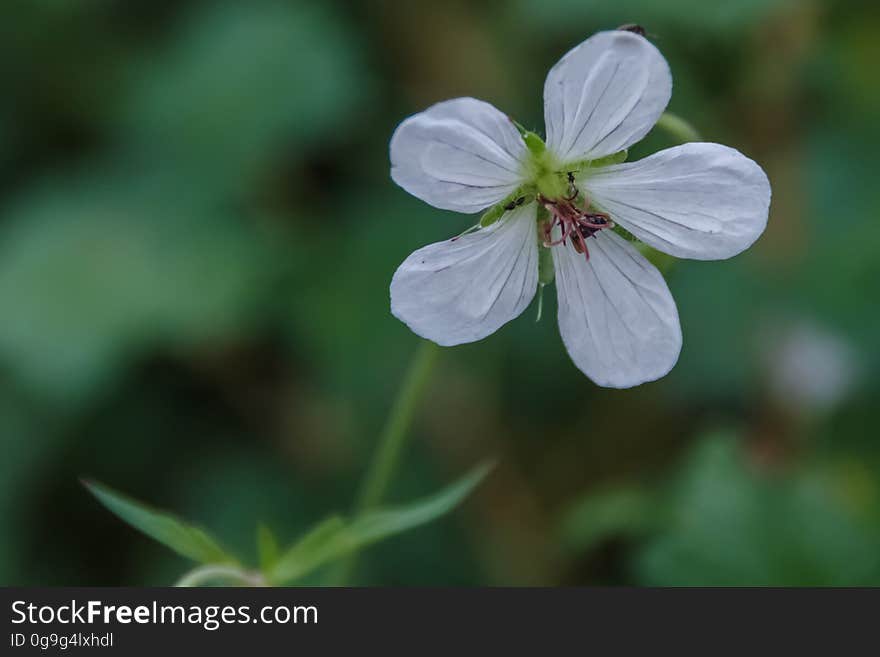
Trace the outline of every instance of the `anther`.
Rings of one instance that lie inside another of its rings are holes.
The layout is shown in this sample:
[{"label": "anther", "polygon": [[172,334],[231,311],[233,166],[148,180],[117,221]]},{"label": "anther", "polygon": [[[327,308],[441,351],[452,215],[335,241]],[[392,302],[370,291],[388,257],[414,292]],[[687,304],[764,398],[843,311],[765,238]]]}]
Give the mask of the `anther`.
[{"label": "anther", "polygon": [[[586,240],[603,229],[615,227],[609,215],[603,212],[588,212],[589,200],[584,200],[583,209],[574,204],[570,198],[553,201],[539,194],[538,201],[551,213],[551,218],[543,227],[544,238],[543,243],[546,248],[560,244],[566,245],[569,239],[576,252],[585,256],[589,261],[589,253]],[[560,237],[554,240],[552,237],[553,229],[558,226],[560,230]]]},{"label": "anther", "polygon": [[629,31],[644,37],[646,36],[646,32],[645,28],[640,25],[632,23],[628,23],[618,27],[617,30],[624,31]]}]

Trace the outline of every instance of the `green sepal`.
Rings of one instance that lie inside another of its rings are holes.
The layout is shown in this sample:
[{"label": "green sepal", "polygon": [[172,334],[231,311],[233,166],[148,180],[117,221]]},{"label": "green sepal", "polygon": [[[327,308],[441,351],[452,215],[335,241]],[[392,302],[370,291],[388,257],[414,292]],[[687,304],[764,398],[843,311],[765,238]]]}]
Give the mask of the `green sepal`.
[{"label": "green sepal", "polygon": [[539,135],[530,131],[526,131],[522,136],[528,150],[535,156],[539,156],[546,151],[546,145]]},{"label": "green sepal", "polygon": [[634,245],[639,252],[643,255],[663,274],[667,273],[677,260],[675,257],[657,250],[641,241],[634,235],[618,224],[615,224],[613,231]]},{"label": "green sepal", "polygon": [[581,171],[592,168],[597,168],[625,162],[628,156],[628,150],[625,149],[616,153],[600,158],[592,160],[584,160],[571,165],[571,171]]},{"label": "green sepal", "polygon": [[520,123],[511,117],[507,117],[516,128],[526,145],[529,151],[538,156],[546,150],[546,145],[542,138],[536,133],[527,129]]},{"label": "green sepal", "polygon": [[543,314],[543,299],[544,289],[545,285],[539,283],[537,290],[537,296],[536,294],[538,300],[536,317],[535,321],[537,323],[541,321]]},{"label": "green sepal", "polygon": [[525,196],[528,201],[528,195],[526,186],[520,186],[520,187],[503,199],[503,200],[491,207],[481,217],[479,223],[479,227],[487,227],[498,221],[508,209],[511,204],[516,202],[520,198]]},{"label": "green sepal", "polygon": [[628,149],[624,149],[621,151],[592,161],[590,165],[592,167],[598,167],[607,166],[615,164],[619,164],[625,162],[628,156]]},{"label": "green sepal", "polygon": [[539,255],[538,263],[539,283],[542,287],[553,282],[555,278],[555,272],[552,253],[551,249],[543,246],[544,238],[544,226],[550,219],[549,211],[544,207],[539,205],[537,213],[537,222],[536,227]]},{"label": "green sepal", "polygon": [[538,261],[538,288],[537,292],[538,304],[536,322],[540,322],[543,314],[543,296],[545,286],[551,283],[555,280],[555,271],[551,249],[543,246],[544,235],[543,228],[545,222],[549,220],[549,213],[544,207],[539,206],[537,217],[538,220],[536,224],[539,256]]},{"label": "green sepal", "polygon": [[526,135],[531,132],[527,129],[520,123],[508,115],[507,117],[516,128],[520,134],[525,141]]},{"label": "green sepal", "polygon": [[555,276],[555,272],[552,253],[551,249],[543,246],[539,244],[538,275],[538,281],[540,285],[544,286],[554,282]]},{"label": "green sepal", "polygon": [[505,208],[506,202],[502,202],[493,206],[482,215],[478,225],[481,227],[487,227],[498,221],[503,215],[506,210]]},{"label": "green sepal", "polygon": [[612,229],[613,231],[628,241],[637,243],[637,245],[641,243],[635,236],[620,225],[616,223]]}]

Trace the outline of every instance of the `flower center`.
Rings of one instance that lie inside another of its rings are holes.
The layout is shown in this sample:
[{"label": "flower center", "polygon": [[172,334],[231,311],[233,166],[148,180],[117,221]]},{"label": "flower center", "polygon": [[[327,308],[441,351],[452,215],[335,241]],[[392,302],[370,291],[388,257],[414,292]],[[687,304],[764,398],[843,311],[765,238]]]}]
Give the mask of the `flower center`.
[{"label": "flower center", "polygon": [[[589,198],[584,198],[581,207],[576,203],[580,193],[575,183],[574,172],[563,167],[541,138],[533,132],[525,131],[522,135],[528,151],[523,171],[536,193],[535,199],[550,213],[550,219],[543,224],[544,246],[549,247],[571,241],[575,250],[589,260],[589,253],[586,240],[605,228],[613,228],[614,224],[607,213],[591,212]],[[588,167],[617,163],[626,159],[626,150],[606,158],[578,164]],[[555,240],[551,239],[555,226],[560,226],[560,237]],[[504,210],[512,210],[522,199],[517,200],[504,206]]]},{"label": "flower center", "polygon": [[[550,214],[550,219],[544,223],[544,247],[550,247],[560,244],[566,244],[567,240],[571,240],[572,245],[578,253],[582,253],[589,261],[589,252],[587,244],[587,239],[594,236],[601,230],[607,228],[613,228],[614,224],[608,214],[600,212],[589,212],[589,199],[584,199],[582,208],[575,204],[580,194],[574,184],[574,176],[568,173],[569,190],[568,195],[554,200],[547,197],[542,193],[538,193],[537,200]],[[557,225],[560,229],[560,235],[555,241],[552,237],[553,231]]]},{"label": "flower center", "polygon": [[524,176],[535,188],[538,192],[549,198],[556,198],[565,194],[567,187],[565,176],[561,171],[561,165],[551,151],[547,149],[543,141],[534,133],[529,132],[524,137],[528,151],[528,156],[524,162]]}]

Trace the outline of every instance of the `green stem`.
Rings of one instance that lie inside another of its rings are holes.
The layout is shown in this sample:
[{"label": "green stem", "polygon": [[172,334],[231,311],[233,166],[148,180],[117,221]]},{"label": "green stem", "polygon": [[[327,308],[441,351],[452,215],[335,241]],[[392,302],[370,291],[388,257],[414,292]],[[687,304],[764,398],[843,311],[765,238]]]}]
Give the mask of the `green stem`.
[{"label": "green stem", "polygon": [[220,580],[244,586],[266,586],[266,583],[260,573],[253,573],[247,572],[237,567],[224,565],[206,565],[195,568],[187,573],[176,582],[175,587],[193,587]]},{"label": "green stem", "polygon": [[[415,354],[383,428],[376,451],[362,483],[354,508],[357,516],[379,505],[382,501],[397,467],[408,435],[408,430],[415,412],[426,386],[440,349],[436,344],[423,339]],[[334,585],[343,586],[354,571],[356,563],[356,554],[352,554],[347,560],[343,561],[332,578]]]},{"label": "green stem", "polygon": [[681,143],[699,141],[700,136],[697,130],[689,123],[679,116],[669,112],[664,112],[655,125],[664,130],[674,138]]},{"label": "green stem", "polygon": [[420,345],[411,363],[405,379],[398,393],[380,437],[379,444],[361,487],[354,510],[360,514],[378,505],[385,494],[397,465],[408,434],[408,429],[419,401],[428,381],[440,348],[432,342],[424,340]]}]

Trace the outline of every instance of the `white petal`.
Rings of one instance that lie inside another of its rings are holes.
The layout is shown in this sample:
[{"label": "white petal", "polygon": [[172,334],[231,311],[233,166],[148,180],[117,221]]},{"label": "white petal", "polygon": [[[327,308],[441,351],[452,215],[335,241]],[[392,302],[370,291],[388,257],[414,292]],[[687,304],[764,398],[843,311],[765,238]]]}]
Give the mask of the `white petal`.
[{"label": "white petal", "polygon": [[705,260],[728,258],[746,249],[759,237],[766,227],[771,194],[769,181],[760,166],[734,149],[712,143],[689,143],[662,151],[636,162],[606,167],[583,181],[583,189],[595,204],[609,213],[613,219],[641,240],[657,249],[677,257]]},{"label": "white petal", "polygon": [[607,229],[587,239],[590,255],[589,263],[569,245],[553,248],[559,311],[559,324],[561,336],[569,354],[577,367],[597,384],[607,387],[623,388],[658,379],[668,373],[678,359],[682,338],[676,306],[662,275],[627,241]]},{"label": "white petal", "polygon": [[523,312],[535,295],[538,275],[538,259],[536,221],[536,204],[532,203],[506,214],[503,219],[488,227],[455,239],[429,245],[411,254],[396,271],[391,283],[391,312],[408,325],[414,332],[443,346],[448,346],[480,340]]},{"label": "white petal", "polygon": [[664,110],[671,96],[672,80],[668,65],[662,55],[647,39],[632,32],[616,30],[598,33],[568,52],[549,72],[544,89],[545,120],[547,131],[547,145],[563,163],[599,158],[621,151],[638,141],[648,133]]},{"label": "white petal", "polygon": [[403,121],[394,132],[390,143],[391,175],[394,181],[408,192],[438,208],[468,213],[476,212],[498,202],[515,190],[522,180],[521,163],[526,150],[521,136],[509,118],[490,104],[471,98],[459,98],[440,103]]}]

